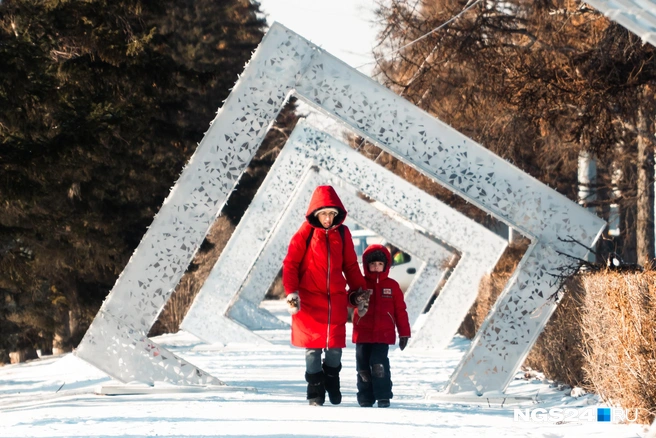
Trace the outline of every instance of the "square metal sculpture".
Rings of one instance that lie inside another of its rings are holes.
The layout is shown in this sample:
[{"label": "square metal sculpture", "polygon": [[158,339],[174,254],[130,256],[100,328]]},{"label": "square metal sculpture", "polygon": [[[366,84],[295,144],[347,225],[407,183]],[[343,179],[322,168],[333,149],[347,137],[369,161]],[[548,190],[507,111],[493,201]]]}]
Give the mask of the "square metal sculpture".
[{"label": "square metal sculpture", "polygon": [[[348,210],[348,217],[363,226],[371,229],[397,247],[419,259],[422,263],[406,293],[406,303],[411,326],[418,319],[446,274],[451,261],[456,255],[416,229],[407,227],[381,210],[357,196],[353,187],[341,187],[342,182],[326,172],[317,169],[308,173],[291,204],[284,213],[267,242],[266,246],[257,258],[244,284],[228,310],[227,315],[252,330],[273,329],[290,326],[259,306],[279,271],[291,237],[296,230],[292,225],[302,221],[313,192],[318,185],[332,185]],[[214,285],[213,293],[224,292],[219,285]]]},{"label": "square metal sculpture", "polygon": [[[176,366],[162,365],[154,355],[145,336],[157,317],[269,128],[291,93],[313,106],[351,127],[353,131],[531,238],[532,243],[494,309],[485,321],[450,381],[448,392],[505,390],[557,305],[551,298],[562,281],[553,275],[572,264],[566,254],[581,258],[596,241],[605,225],[603,221],[461,134],[279,24],[274,22],[258,48],[107,298],[78,348],[77,355],[121,381],[126,374],[155,375],[164,380],[187,383],[204,383],[218,380],[195,369],[196,378],[189,378],[186,369],[195,367],[167,356]],[[414,221],[426,213],[419,207],[407,219]]]},{"label": "square metal sculpture", "polygon": [[[446,347],[477,297],[480,280],[493,269],[506,246],[505,240],[353,150],[349,146],[301,121],[297,125],[225,248],[182,323],[182,328],[209,342],[227,342],[241,339],[230,332],[231,339],[226,337],[226,318],[220,317],[233,310],[245,318],[247,313],[261,313],[254,310],[254,305],[262,300],[267,288],[279,270],[290,239],[303,218],[313,189],[320,181],[311,169],[317,166],[324,175],[330,174],[371,198],[381,202],[404,217],[413,216],[413,221],[441,241],[460,252],[461,257],[418,331],[414,332],[410,346]],[[438,245],[423,239],[411,247],[425,261],[429,261],[429,271],[419,277],[419,283],[405,294],[411,323],[415,322],[425,308],[441,277],[439,267],[444,251],[436,252]],[[401,238],[401,228],[380,220],[380,213],[362,224],[393,238]],[[354,214],[356,221],[367,216],[357,208],[364,202],[351,195],[345,203],[349,215]],[[241,296],[246,293],[251,304],[240,302]],[[300,189],[290,181],[303,181]],[[258,263],[264,264],[264,269],[255,269]],[[349,196],[347,191],[339,191],[345,198]],[[287,199],[292,199],[291,205],[284,205]]]}]

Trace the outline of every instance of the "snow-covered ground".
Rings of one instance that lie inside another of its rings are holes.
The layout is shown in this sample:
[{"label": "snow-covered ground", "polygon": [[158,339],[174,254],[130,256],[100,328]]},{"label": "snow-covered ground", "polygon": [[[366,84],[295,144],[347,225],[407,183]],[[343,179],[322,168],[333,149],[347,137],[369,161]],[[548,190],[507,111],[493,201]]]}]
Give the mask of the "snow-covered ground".
[{"label": "snow-covered ground", "polygon": [[[574,398],[540,380],[525,380],[520,373],[507,392],[519,394],[537,394],[537,402],[508,400],[504,406],[484,400],[469,401],[437,400],[432,398],[444,387],[460,357],[468,347],[468,341],[457,337],[444,352],[390,350],[394,396],[390,409],[360,408],[356,403],[354,347],[350,345],[344,350],[342,378],[343,403],[337,406],[310,407],[305,400],[304,363],[303,350],[290,347],[288,330],[258,332],[272,342],[271,346],[232,344],[217,346],[204,344],[191,335],[183,332],[157,337],[156,341],[230,385],[230,390],[189,393],[169,391],[167,385],[157,386],[152,394],[104,396],[93,394],[97,387],[114,383],[100,371],[70,354],[0,368],[0,437],[66,437],[143,436],[190,437],[194,436],[287,437],[477,437],[643,437],[647,429],[640,425],[597,422],[598,398],[592,394]],[[533,417],[542,419],[551,408],[573,409],[567,415],[579,417],[583,412],[594,413],[595,418],[590,421],[579,418],[562,421],[549,417],[542,421],[515,420],[515,408],[526,409],[545,408]],[[279,302],[263,302],[283,319],[288,318]]]}]

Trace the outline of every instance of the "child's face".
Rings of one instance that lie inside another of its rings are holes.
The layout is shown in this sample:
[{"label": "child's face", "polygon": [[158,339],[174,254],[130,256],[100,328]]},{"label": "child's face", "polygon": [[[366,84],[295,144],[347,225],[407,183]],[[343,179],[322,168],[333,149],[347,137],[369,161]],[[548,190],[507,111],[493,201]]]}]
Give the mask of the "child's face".
[{"label": "child's face", "polygon": [[330,211],[320,211],[317,216],[322,226],[327,229],[331,227],[333,223],[334,218],[336,217],[337,213]]},{"label": "child's face", "polygon": [[385,263],[380,261],[373,261],[368,264],[370,273],[371,272],[382,272],[384,271]]}]

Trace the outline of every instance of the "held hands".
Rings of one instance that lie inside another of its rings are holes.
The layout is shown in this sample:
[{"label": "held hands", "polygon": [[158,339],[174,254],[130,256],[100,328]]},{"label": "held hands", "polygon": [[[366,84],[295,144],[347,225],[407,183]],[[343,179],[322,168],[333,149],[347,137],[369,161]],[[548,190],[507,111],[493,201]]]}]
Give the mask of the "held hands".
[{"label": "held hands", "polygon": [[286,301],[288,305],[288,311],[290,315],[294,315],[300,311],[300,298],[297,292],[293,292],[288,295]]},{"label": "held hands", "polygon": [[400,337],[399,342],[399,347],[402,352],[408,344],[409,337]]},{"label": "held hands", "polygon": [[368,312],[370,298],[372,291],[360,288],[353,293],[353,303],[357,306],[358,312],[358,317],[362,317]]}]

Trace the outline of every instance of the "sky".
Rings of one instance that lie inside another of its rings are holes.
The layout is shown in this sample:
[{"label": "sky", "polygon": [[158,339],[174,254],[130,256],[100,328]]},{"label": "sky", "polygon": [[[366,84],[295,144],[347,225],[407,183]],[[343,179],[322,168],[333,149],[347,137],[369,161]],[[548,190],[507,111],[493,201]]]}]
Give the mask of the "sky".
[{"label": "sky", "polygon": [[[375,23],[375,10],[377,6],[377,0],[260,0],[261,9],[270,25],[275,21],[292,30],[364,74],[371,76],[375,63],[372,50],[376,43],[376,36],[379,28]],[[349,130],[336,120],[315,110],[303,102],[298,102],[298,113],[304,116],[313,126],[338,138],[342,138]]]},{"label": "sky", "polygon": [[373,0],[260,0],[261,10],[265,13],[269,25],[276,21],[294,31],[348,64],[364,73],[369,75],[374,65],[373,60],[372,49],[376,42],[376,35],[378,28],[375,24],[375,18],[374,11],[377,3]]},{"label": "sky", "polygon": [[[194,437],[217,436],[242,437],[422,437],[458,438],[515,437],[545,438],[568,437],[633,438],[646,436],[646,426],[596,421],[597,410],[602,407],[597,396],[590,394],[572,398],[567,388],[561,390],[538,374],[528,379],[520,371],[506,393],[538,397],[535,401],[514,402],[509,400],[502,406],[499,402],[467,398],[449,399],[440,393],[470,342],[457,336],[446,350],[436,351],[391,348],[390,357],[394,396],[389,408],[360,408],[356,401],[355,350],[350,341],[343,353],[341,375],[343,402],[339,405],[309,406],[305,399],[304,350],[289,346],[290,329],[257,331],[270,345],[235,343],[207,345],[185,332],[155,337],[154,341],[225,382],[229,386],[202,392],[184,392],[183,388],[157,383],[151,388],[136,384],[125,386],[113,381],[102,372],[71,354],[0,367],[0,437]],[[285,322],[290,322],[284,301],[266,301],[261,305]],[[121,390],[124,395],[97,395],[101,388]],[[557,419],[567,414],[567,420]],[[143,394],[125,394],[130,391]]]}]

